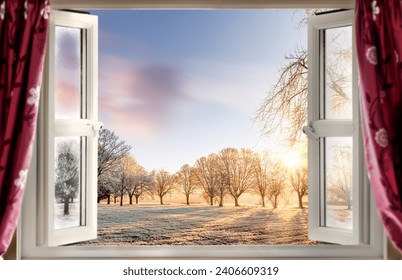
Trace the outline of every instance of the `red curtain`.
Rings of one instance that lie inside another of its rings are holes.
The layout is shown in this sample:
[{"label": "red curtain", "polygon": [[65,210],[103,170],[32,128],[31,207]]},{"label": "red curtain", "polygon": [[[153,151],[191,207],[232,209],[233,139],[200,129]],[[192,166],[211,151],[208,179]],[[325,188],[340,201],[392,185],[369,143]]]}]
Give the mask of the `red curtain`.
[{"label": "red curtain", "polygon": [[0,257],[5,253],[9,245],[17,223],[32,152],[40,89],[47,36],[47,32],[50,9],[48,1],[40,0],[0,0]]},{"label": "red curtain", "polygon": [[397,248],[402,251],[402,133],[402,0],[385,0],[381,1],[363,0],[356,0],[356,46],[359,65],[359,71],[365,153],[370,181],[379,213],[389,237]]}]

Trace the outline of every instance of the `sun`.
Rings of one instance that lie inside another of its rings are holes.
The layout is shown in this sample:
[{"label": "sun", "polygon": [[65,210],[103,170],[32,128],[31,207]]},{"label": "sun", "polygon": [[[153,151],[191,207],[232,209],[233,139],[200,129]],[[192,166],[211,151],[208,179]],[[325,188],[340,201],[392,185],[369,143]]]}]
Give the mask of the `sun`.
[{"label": "sun", "polygon": [[282,159],[283,164],[289,169],[294,169],[301,165],[301,157],[299,153],[295,152],[287,152]]}]

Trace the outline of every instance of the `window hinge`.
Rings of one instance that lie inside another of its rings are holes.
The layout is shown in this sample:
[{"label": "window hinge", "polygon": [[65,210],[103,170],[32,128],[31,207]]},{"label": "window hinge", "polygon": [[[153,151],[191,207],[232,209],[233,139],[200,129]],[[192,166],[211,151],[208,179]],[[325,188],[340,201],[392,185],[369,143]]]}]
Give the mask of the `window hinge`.
[{"label": "window hinge", "polygon": [[315,134],[314,130],[311,123],[309,123],[309,125],[303,127],[303,133],[305,133],[308,138],[313,139],[317,141],[319,140],[319,136],[316,135],[318,134]]}]

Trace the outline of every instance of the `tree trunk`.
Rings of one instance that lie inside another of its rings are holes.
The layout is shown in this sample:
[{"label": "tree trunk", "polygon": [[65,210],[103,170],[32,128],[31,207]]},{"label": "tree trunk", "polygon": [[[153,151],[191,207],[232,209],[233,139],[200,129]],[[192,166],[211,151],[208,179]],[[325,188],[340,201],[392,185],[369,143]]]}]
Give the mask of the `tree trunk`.
[{"label": "tree trunk", "polygon": [[223,196],[220,196],[219,207],[223,207]]},{"label": "tree trunk", "polygon": [[111,196],[112,195],[108,195],[107,198],[107,204],[110,204],[111,198],[110,200]]},{"label": "tree trunk", "polygon": [[64,215],[69,215],[69,204],[70,198],[68,197],[64,197]]},{"label": "tree trunk", "polygon": [[302,202],[302,198],[303,196],[302,195],[298,193],[298,196],[299,208],[302,209],[304,208]]},{"label": "tree trunk", "polygon": [[263,207],[267,206],[265,204],[265,197],[266,196],[262,195],[261,196],[262,201],[261,199],[262,203],[262,207]]},{"label": "tree trunk", "polygon": [[97,199],[97,203],[100,203],[101,199],[102,198],[98,196]]},{"label": "tree trunk", "polygon": [[133,197],[133,195],[129,195],[129,204],[132,205]]},{"label": "tree trunk", "polygon": [[186,204],[189,205],[190,205],[189,200],[189,195],[186,195]]},{"label": "tree trunk", "polygon": [[237,207],[240,206],[238,202],[238,197],[234,197],[235,203],[236,208]]},{"label": "tree trunk", "polygon": [[163,205],[163,196],[160,196],[160,205]]},{"label": "tree trunk", "polygon": [[139,197],[138,196],[134,197],[136,198],[136,204],[138,204],[138,201]]},{"label": "tree trunk", "polygon": [[279,197],[275,196],[274,197],[274,209],[278,208],[277,207],[277,203],[278,205],[277,198]]},{"label": "tree trunk", "polygon": [[120,198],[120,206],[123,206],[123,195],[121,195]]},{"label": "tree trunk", "polygon": [[347,197],[347,208],[348,206],[347,210],[351,210],[352,208],[352,203],[350,197]]},{"label": "tree trunk", "polygon": [[213,198],[214,197],[210,196],[210,206],[213,206]]},{"label": "tree trunk", "polygon": [[114,204],[118,203],[117,202],[117,196],[112,197],[114,198]]}]

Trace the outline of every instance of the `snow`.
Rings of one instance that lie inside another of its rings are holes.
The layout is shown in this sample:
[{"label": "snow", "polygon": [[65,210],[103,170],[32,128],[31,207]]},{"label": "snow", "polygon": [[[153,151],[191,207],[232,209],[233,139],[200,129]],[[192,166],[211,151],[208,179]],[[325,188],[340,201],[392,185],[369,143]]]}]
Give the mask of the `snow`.
[{"label": "snow", "polygon": [[58,203],[54,205],[55,216],[54,223],[54,228],[57,229],[76,227],[80,225],[80,207],[79,203],[70,203],[69,206],[69,215],[64,215],[64,203]]},{"label": "snow", "polygon": [[327,226],[335,228],[348,229],[352,230],[353,228],[353,221],[352,219],[353,215],[352,210],[347,210],[347,206],[339,205],[327,205],[327,212],[326,210],[327,218]]},{"label": "snow", "polygon": [[308,239],[308,210],[293,207],[273,209],[269,207],[262,207],[254,205],[237,207],[231,206],[222,207],[199,204],[190,206],[175,204],[165,205],[147,204],[118,206],[118,204],[98,204],[98,239],[77,244],[79,246],[108,246],[169,245],[247,245],[316,244]]}]

